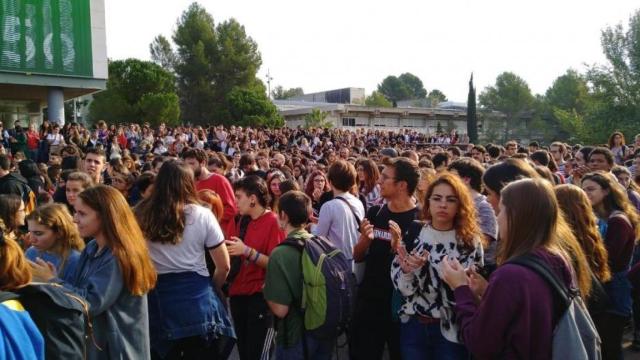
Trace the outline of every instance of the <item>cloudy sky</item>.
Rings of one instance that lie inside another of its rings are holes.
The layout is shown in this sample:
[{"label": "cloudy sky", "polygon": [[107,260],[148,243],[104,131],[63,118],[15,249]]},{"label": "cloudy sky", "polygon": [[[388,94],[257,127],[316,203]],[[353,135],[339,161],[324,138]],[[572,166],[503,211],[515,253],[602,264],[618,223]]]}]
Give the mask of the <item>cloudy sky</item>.
[{"label": "cloudy sky", "polygon": [[[544,93],[556,77],[562,74],[569,68],[584,70],[585,64],[604,63],[600,42],[600,33],[603,28],[621,23],[626,27],[630,15],[640,7],[638,0],[581,1],[573,0],[538,0],[534,1],[482,0],[415,1],[342,0],[306,1],[281,0],[261,1],[236,0],[230,1],[199,0],[217,22],[233,17],[245,26],[247,32],[258,44],[264,62],[258,74],[264,81],[268,70],[273,78],[272,86],[302,87],[307,93],[344,87],[364,87],[368,95],[385,76],[410,72],[421,78],[427,90],[440,89],[453,101],[466,101],[469,74],[473,71],[478,91],[494,83],[496,76],[503,71],[512,71],[526,80],[534,93]],[[106,0],[107,50],[110,59],[122,59],[130,57],[149,59],[149,43],[160,33],[170,38],[176,26],[177,19],[192,1]]]}]

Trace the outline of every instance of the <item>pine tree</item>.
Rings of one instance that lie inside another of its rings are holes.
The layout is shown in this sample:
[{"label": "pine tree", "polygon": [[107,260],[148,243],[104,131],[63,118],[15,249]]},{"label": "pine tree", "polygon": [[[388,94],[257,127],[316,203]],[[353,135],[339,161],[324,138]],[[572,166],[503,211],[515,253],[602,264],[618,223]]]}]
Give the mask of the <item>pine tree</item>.
[{"label": "pine tree", "polygon": [[476,94],[475,89],[473,83],[473,72],[469,82],[469,89],[467,107],[467,133],[469,137],[469,142],[476,144],[478,140],[477,118],[476,105]]}]

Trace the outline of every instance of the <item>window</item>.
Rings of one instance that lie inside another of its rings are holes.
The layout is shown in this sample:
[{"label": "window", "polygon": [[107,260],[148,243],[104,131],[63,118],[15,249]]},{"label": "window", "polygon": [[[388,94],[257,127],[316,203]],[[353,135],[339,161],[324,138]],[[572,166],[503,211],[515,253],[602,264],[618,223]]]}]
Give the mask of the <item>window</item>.
[{"label": "window", "polygon": [[344,126],[348,126],[355,127],[355,118],[348,118],[344,117],[346,118],[342,118],[342,125]]}]

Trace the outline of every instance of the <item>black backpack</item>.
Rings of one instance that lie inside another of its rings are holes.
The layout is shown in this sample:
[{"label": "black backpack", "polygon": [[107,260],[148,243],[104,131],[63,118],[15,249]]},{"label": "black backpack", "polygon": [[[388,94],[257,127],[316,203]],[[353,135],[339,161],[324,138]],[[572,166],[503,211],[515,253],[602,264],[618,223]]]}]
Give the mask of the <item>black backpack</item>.
[{"label": "black backpack", "polygon": [[86,354],[85,333],[92,335],[91,326],[88,316],[88,305],[82,298],[57,284],[39,283],[33,283],[14,291],[19,297],[19,301],[28,312],[41,333],[45,341],[45,354],[47,359],[84,359]]}]

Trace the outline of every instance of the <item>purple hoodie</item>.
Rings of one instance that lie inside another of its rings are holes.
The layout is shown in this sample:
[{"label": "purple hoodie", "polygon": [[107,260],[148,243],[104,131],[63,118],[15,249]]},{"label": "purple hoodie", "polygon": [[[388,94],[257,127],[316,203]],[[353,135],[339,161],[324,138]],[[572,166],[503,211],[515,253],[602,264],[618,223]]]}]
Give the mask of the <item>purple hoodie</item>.
[{"label": "purple hoodie", "polygon": [[[558,319],[554,318],[552,291],[545,281],[533,271],[520,265],[506,264],[501,266],[491,275],[488,286],[480,304],[476,304],[469,286],[460,286],[454,291],[456,302],[455,309],[463,340],[469,351],[478,359],[550,359],[553,330]],[[532,253],[540,257],[569,285],[571,281],[571,270],[563,259],[544,250],[537,250]]]}]

